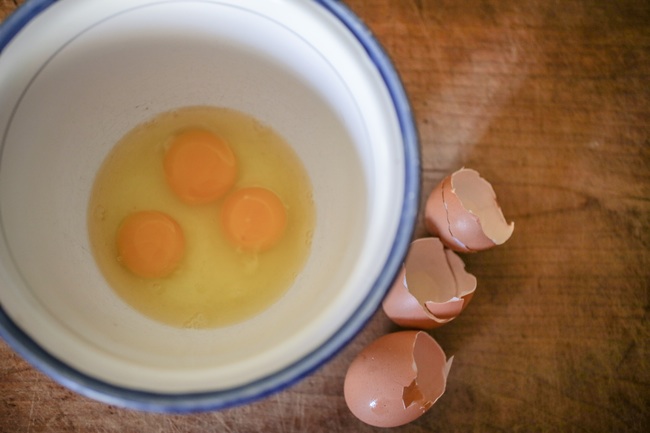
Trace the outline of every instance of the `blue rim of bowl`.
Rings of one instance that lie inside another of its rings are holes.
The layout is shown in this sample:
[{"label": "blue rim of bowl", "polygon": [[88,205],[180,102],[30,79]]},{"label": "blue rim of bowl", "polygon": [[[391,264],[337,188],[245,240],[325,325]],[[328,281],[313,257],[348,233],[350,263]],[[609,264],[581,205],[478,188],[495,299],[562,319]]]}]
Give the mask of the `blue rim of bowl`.
[{"label": "blue rim of bowl", "polygon": [[[400,78],[389,57],[364,23],[345,5],[339,0],[311,0],[320,5],[343,24],[354,36],[362,46],[382,77],[391,97],[399,122],[404,146],[405,166],[405,178],[404,199],[398,229],[386,263],[365,300],[338,332],[318,348],[293,364],[269,376],[238,387],[210,392],[171,394],[134,390],[110,384],[78,371],[47,352],[15,324],[0,305],[0,335],[14,350],[35,367],[62,385],[80,394],[108,404],[139,410],[168,413],[184,413],[223,409],[256,401],[295,384],[330,360],[360,332],[375,313],[397,274],[409,247],[419,208],[420,186],[420,161],[419,140],[410,104]],[[58,0],[28,0],[0,25],[0,53],[16,34],[37,15]]]}]

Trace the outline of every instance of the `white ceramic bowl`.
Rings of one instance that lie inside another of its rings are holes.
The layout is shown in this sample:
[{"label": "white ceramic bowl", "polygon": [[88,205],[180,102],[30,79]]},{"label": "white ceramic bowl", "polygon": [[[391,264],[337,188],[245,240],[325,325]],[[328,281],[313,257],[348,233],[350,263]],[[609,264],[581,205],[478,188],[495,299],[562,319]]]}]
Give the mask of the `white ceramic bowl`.
[{"label": "white ceramic bowl", "polygon": [[[220,408],[255,400],[297,381],[329,359],[362,328],[377,308],[399,268],[408,247],[419,203],[419,154],[415,128],[405,93],[389,60],[363,24],[339,1],[327,0],[29,0],[0,27],[0,334],[18,353],[59,382],[83,394],[113,404],[154,411],[190,411]],[[188,105],[224,106],[251,114],[283,135],[302,160],[312,180],[317,217],[311,256],[295,283],[281,300],[258,316],[241,324],[209,330],[175,329],[147,319],[123,303],[105,283],[90,253],[85,212],[95,173],[112,146],[130,129],[160,112]]]}]

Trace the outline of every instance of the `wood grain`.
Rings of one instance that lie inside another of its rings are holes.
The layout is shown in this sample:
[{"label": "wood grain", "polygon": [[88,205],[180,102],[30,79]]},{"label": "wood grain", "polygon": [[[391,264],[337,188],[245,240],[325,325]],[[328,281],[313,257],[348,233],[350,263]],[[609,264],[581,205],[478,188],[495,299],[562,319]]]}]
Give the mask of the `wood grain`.
[{"label": "wood grain", "polygon": [[[459,319],[431,333],[450,356],[455,356],[446,393],[426,415],[410,425],[394,430],[402,432],[645,432],[650,425],[650,328],[649,323],[650,251],[650,3],[645,0],[551,0],[350,0],[346,3],[367,23],[393,59],[410,96],[421,138],[424,197],[444,175],[462,166],[472,167],[493,183],[506,217],[516,222],[515,234],[506,244],[487,252],[463,256],[469,271],[477,276],[479,285],[472,303]],[[365,432],[378,431],[359,422],[348,412],[341,393],[347,365],[364,346],[382,334],[397,329],[378,311],[365,330],[331,362],[292,388],[256,403],[220,412],[175,416],[134,412],[98,403],[70,392],[32,368],[0,341],[0,432]],[[0,17],[4,17],[21,1],[0,0]],[[421,220],[414,236],[426,236]]]}]

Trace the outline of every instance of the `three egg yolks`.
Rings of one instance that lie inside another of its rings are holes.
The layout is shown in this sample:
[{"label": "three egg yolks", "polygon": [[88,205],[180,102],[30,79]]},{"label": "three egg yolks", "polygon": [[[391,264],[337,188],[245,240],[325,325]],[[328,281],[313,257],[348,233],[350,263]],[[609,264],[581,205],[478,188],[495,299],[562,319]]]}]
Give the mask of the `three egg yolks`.
[{"label": "three egg yolks", "polygon": [[[210,203],[226,195],[234,186],[237,175],[237,162],[234,154],[226,142],[219,137],[207,131],[195,129],[183,132],[174,137],[164,157],[164,168],[167,184],[180,200],[188,204],[195,205]],[[128,215],[118,229],[117,242],[119,258],[123,265],[136,275],[147,278],[158,278],[166,276],[174,270],[183,258],[185,250],[185,239],[180,225],[170,216],[158,211],[142,211]],[[287,214],[285,206],[278,196],[268,189],[260,187],[249,187],[239,189],[229,194],[224,201],[221,212],[222,227],[230,243],[244,251],[262,252],[274,246],[283,236],[287,223]]]}]

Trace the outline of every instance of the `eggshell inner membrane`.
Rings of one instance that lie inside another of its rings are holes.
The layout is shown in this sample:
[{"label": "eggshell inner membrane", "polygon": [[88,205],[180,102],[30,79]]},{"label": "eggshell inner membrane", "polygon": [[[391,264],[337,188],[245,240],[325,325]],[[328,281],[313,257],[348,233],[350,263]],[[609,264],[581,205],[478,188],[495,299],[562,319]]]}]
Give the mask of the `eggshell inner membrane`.
[{"label": "eggshell inner membrane", "polygon": [[448,301],[457,296],[456,281],[447,260],[442,243],[434,238],[414,241],[411,245],[405,264],[405,277],[408,290],[414,296],[423,304],[428,301],[439,303]]},{"label": "eggshell inner membrane", "polygon": [[423,332],[418,332],[415,338],[413,346],[413,356],[415,369],[417,376],[410,385],[404,388],[402,400],[403,398],[405,409],[412,404],[418,405],[424,414],[443,394],[445,390],[448,368],[444,352],[431,336]]},{"label": "eggshell inner membrane", "polygon": [[508,224],[496,199],[496,195],[490,183],[481,177],[475,170],[467,169],[462,169],[451,175],[451,187],[452,191],[458,198],[464,208],[476,216],[485,235],[497,245],[500,245],[509,239],[514,229],[514,223]]},{"label": "eggshell inner membrane", "polygon": [[476,277],[465,270],[465,264],[461,258],[450,249],[444,249],[444,251],[446,258],[455,280],[457,291],[457,296],[464,297],[474,292],[477,285],[477,281]]}]

